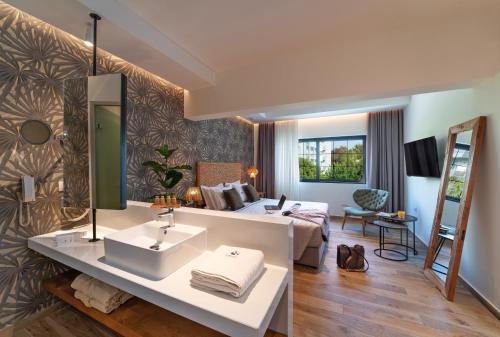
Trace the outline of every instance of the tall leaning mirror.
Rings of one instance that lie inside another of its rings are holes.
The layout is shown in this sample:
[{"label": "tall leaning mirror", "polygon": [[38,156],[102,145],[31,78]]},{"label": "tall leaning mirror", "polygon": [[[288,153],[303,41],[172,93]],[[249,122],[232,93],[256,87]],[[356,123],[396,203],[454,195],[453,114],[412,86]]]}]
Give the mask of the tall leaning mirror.
[{"label": "tall leaning mirror", "polygon": [[463,245],[465,238],[480,154],[486,123],[486,117],[482,116],[455,126],[449,129],[444,166],[431,235],[424,267],[424,272],[427,278],[431,280],[448,300],[453,301],[457,282]]}]

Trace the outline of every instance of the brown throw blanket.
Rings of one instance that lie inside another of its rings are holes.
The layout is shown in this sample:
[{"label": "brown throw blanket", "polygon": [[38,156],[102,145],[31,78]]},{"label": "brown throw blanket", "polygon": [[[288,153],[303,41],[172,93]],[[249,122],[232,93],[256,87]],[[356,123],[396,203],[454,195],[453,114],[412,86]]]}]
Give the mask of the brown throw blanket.
[{"label": "brown throw blanket", "polygon": [[305,210],[300,209],[301,205],[299,204],[295,204],[284,214],[294,218],[315,223],[320,226],[321,226],[323,239],[324,241],[328,241],[327,226],[323,225],[327,222],[328,217],[328,213],[320,210],[314,209],[303,209]]},{"label": "brown throw blanket", "polygon": [[[304,252],[307,248],[315,233],[319,234],[321,240],[324,242],[328,241],[328,234],[329,230],[328,225],[328,216],[320,226],[316,222],[299,219],[297,218],[291,219],[293,223],[293,254],[294,260],[300,260]],[[239,213],[260,215],[272,217],[282,217],[288,215],[295,204],[299,204],[299,208],[320,210],[327,213],[328,207],[327,203],[304,202],[300,203],[295,201],[286,200],[281,212],[274,212],[270,213],[265,210],[264,205],[273,203],[277,204],[279,200],[262,199],[236,211]]]}]

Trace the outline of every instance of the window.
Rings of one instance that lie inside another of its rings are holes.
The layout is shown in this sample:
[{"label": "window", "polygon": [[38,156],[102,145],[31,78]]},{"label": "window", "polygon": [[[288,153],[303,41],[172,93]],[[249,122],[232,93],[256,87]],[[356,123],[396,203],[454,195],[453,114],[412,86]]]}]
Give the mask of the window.
[{"label": "window", "polygon": [[332,137],[326,138],[304,139],[299,140],[299,158],[300,180],[306,182],[365,183],[365,136],[351,136],[349,137]]},{"label": "window", "polygon": [[451,201],[460,202],[463,190],[469,159],[469,153],[470,145],[457,143],[455,146],[453,154],[451,163],[447,189],[446,194],[446,199]]}]

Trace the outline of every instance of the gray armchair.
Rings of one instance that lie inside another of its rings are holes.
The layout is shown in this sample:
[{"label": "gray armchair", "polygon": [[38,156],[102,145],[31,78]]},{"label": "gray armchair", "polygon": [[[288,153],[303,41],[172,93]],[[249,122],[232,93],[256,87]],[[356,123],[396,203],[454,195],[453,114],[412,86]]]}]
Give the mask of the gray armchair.
[{"label": "gray armchair", "polygon": [[353,194],[353,201],[361,208],[353,207],[345,207],[344,210],[345,213],[342,226],[343,231],[347,217],[355,217],[363,219],[362,228],[363,232],[363,236],[365,236],[365,230],[368,219],[374,216],[378,212],[384,209],[388,201],[390,193],[387,191],[375,189],[357,189]]}]

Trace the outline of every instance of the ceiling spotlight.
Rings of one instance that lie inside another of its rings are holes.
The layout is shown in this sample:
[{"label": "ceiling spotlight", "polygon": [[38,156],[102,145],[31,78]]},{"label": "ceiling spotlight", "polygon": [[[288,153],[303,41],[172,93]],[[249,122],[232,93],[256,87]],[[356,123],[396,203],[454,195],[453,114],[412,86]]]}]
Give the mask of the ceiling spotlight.
[{"label": "ceiling spotlight", "polygon": [[86,46],[91,47],[93,46],[93,30],[92,23],[88,22],[86,22],[86,26],[84,38],[84,42]]}]

